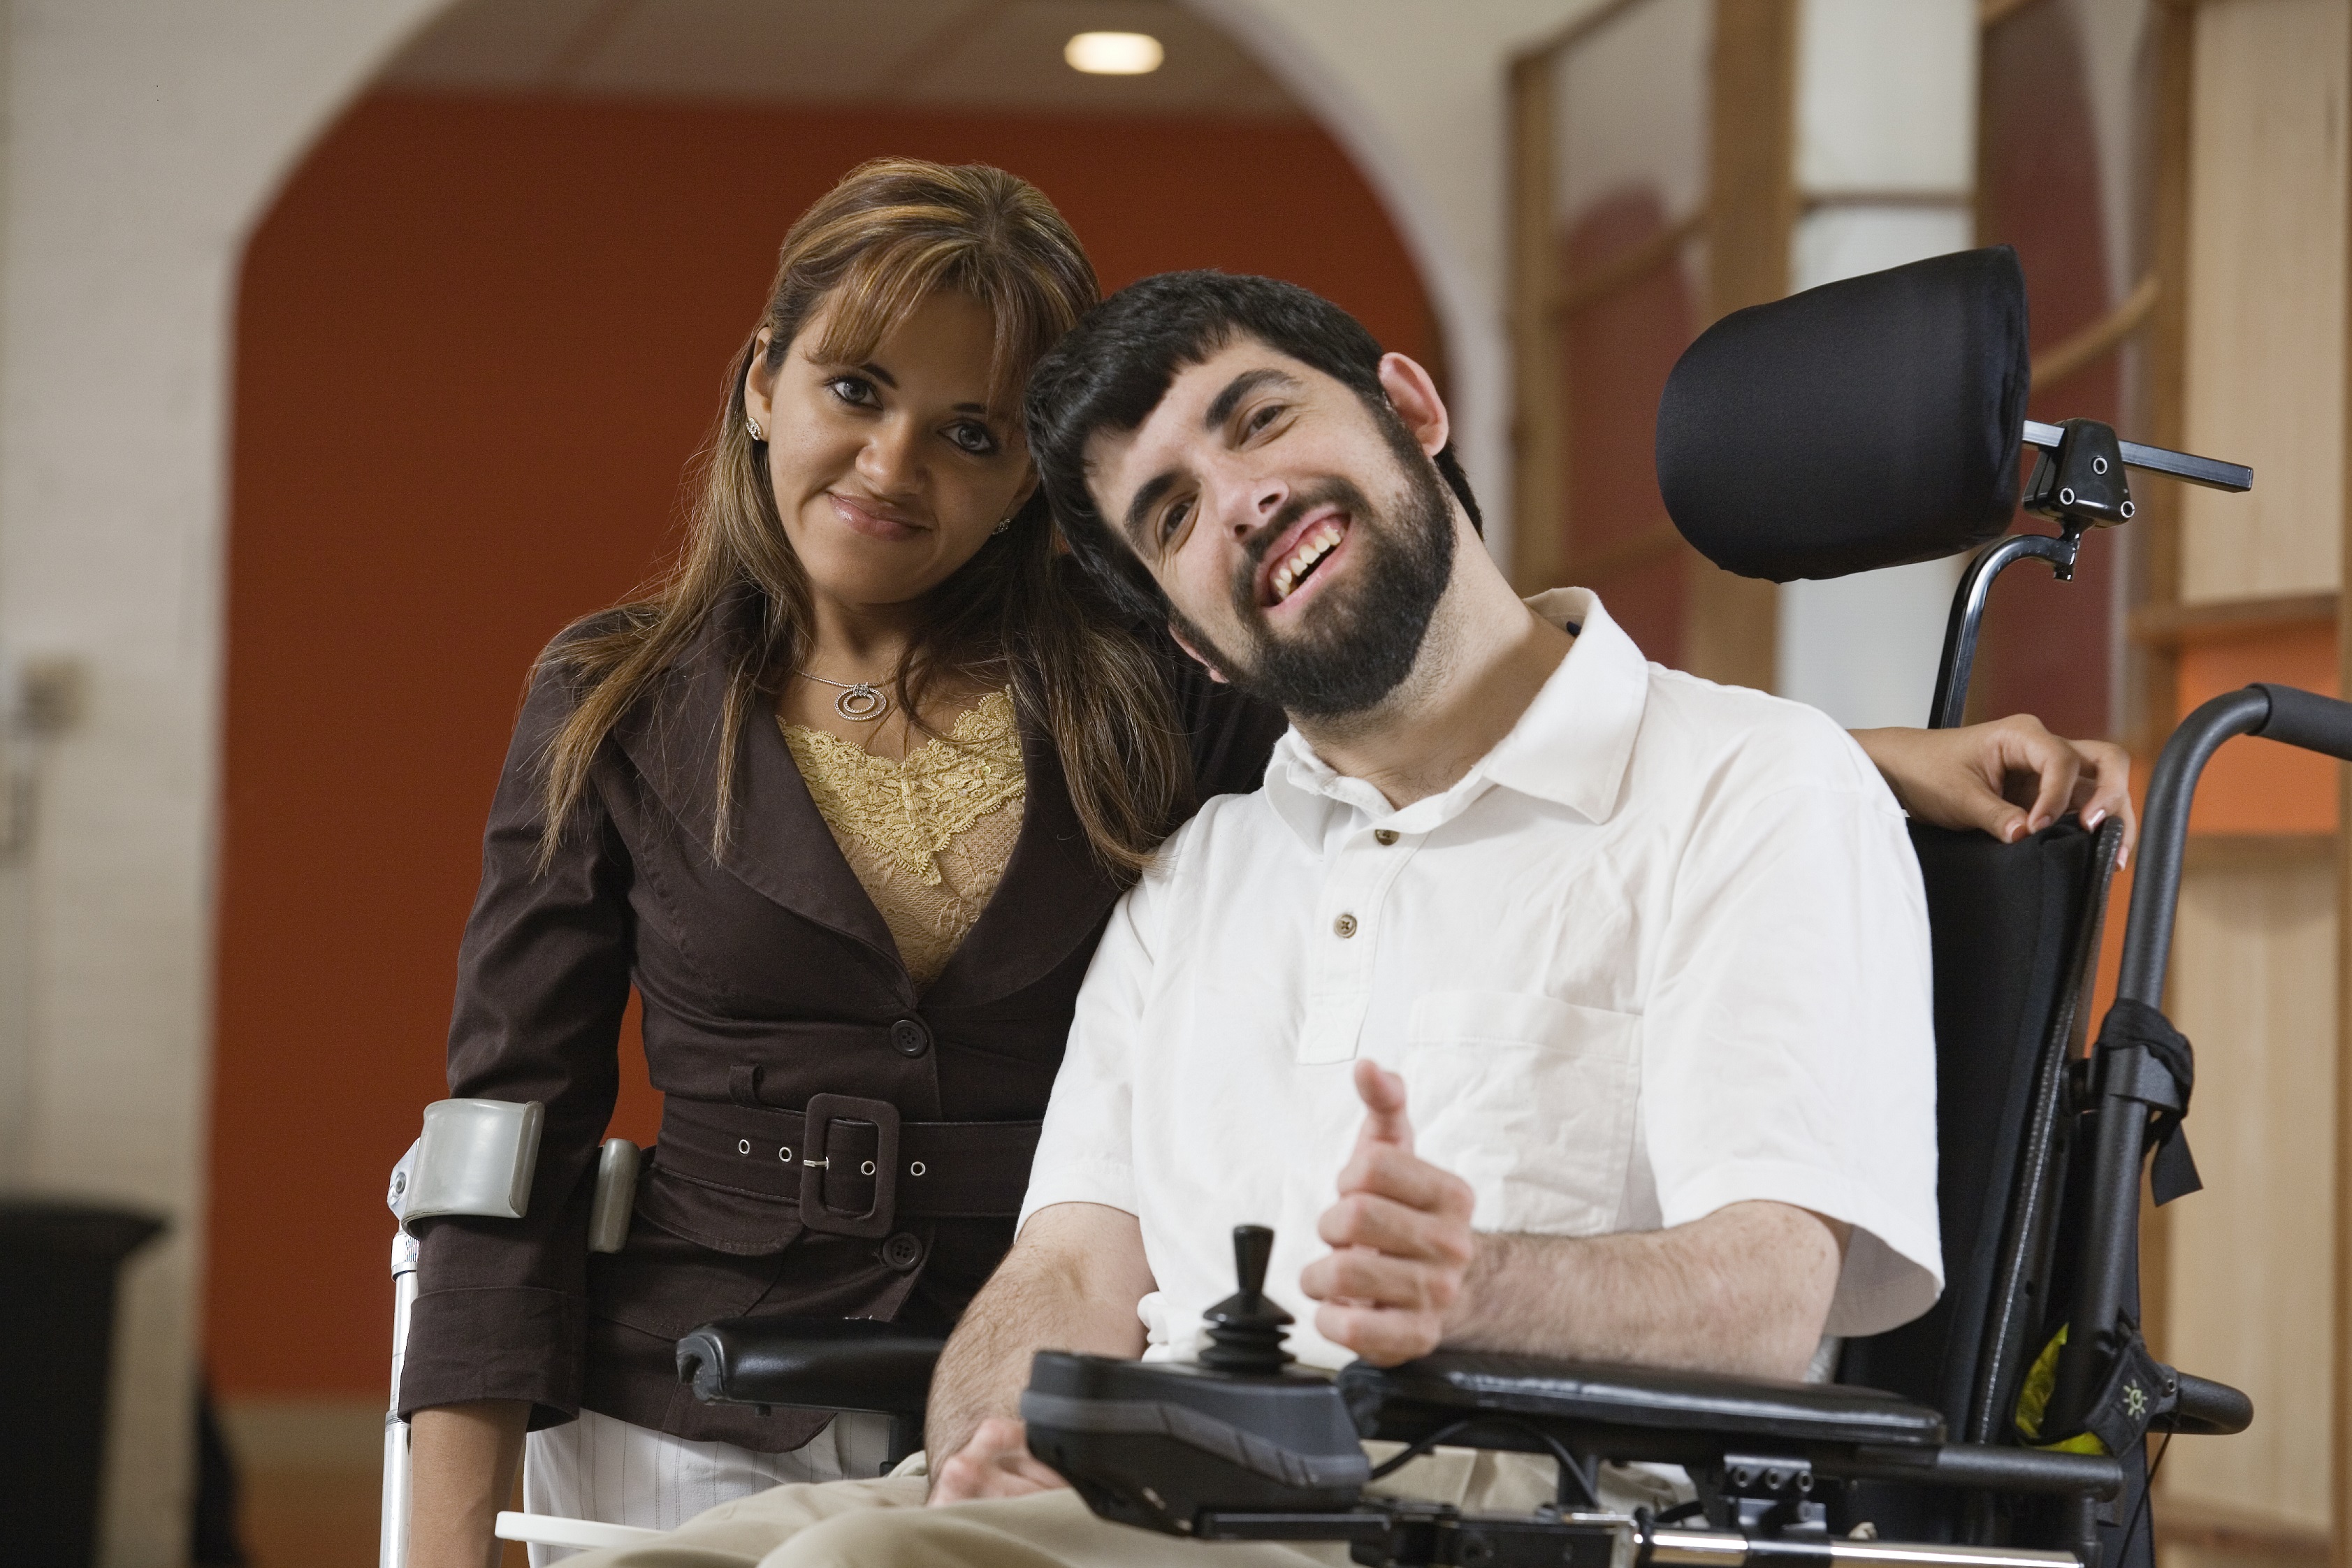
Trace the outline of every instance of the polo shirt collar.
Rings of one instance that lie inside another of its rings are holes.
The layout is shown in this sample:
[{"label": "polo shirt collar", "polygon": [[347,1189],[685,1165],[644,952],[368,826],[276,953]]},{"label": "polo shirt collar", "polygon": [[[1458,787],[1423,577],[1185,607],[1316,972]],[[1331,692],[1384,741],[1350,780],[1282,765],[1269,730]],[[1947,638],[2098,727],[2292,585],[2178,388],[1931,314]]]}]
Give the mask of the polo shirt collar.
[{"label": "polo shirt collar", "polygon": [[1529,607],[1556,626],[1579,627],[1573,647],[1506,736],[1449,790],[1395,811],[1369,782],[1339,774],[1321,760],[1294,727],[1276,746],[1263,787],[1276,815],[1310,847],[1320,847],[1334,808],[1352,807],[1370,820],[1410,832],[1429,832],[1459,813],[1488,787],[1497,785],[1560,805],[1598,824],[1615,811],[1646,700],[1649,673],[1643,655],[1590,590],[1566,587],[1527,599]]}]

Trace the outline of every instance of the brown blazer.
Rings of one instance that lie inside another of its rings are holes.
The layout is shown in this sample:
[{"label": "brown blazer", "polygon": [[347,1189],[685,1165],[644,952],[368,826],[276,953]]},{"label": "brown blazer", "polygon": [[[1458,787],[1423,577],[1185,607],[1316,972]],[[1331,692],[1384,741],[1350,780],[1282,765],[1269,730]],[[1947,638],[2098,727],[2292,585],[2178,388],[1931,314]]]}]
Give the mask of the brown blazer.
[{"label": "brown blazer", "polygon": [[[754,607],[741,602],[611,735],[593,762],[584,803],[549,870],[535,868],[541,826],[534,763],[574,700],[565,681],[542,670],[530,685],[488,820],[481,887],[462,942],[447,1072],[452,1095],[544,1102],[547,1116],[528,1215],[519,1223],[455,1218],[426,1223],[401,1394],[402,1411],[480,1399],[530,1400],[534,1427],[562,1423],[583,1407],[689,1438],[781,1452],[808,1441],[826,1415],[699,1405],[675,1379],[673,1342],[702,1322],[759,1310],[893,1321],[943,1331],[1004,1253],[1079,984],[1118,888],[1091,857],[1051,745],[1024,716],[1027,798],[1021,830],[999,888],[943,973],[919,995],[881,920],[814,807],[775,723],[751,722],[738,742],[736,826],[722,858],[709,850],[728,628]],[[616,1097],[618,1027],[633,985],[640,997],[649,1075],[667,1100],[624,1252],[590,1256],[584,1244],[595,1157]],[[1170,648],[1169,676],[1192,739],[1200,796],[1256,788],[1282,717],[1209,682]]]}]

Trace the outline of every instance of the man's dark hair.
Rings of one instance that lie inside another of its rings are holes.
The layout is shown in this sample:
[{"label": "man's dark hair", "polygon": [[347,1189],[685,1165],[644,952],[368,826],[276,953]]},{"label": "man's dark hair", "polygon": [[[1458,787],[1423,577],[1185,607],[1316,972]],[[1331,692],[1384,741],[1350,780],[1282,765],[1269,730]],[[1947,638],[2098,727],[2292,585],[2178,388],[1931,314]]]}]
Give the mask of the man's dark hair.
[{"label": "man's dark hair", "polygon": [[[1024,404],[1029,447],[1045,490],[1073,552],[1123,607],[1143,618],[1162,617],[1170,607],[1154,579],[1097,510],[1085,480],[1085,447],[1097,433],[1133,431],[1148,418],[1181,371],[1204,361],[1240,337],[1253,338],[1343,383],[1361,397],[1377,419],[1398,421],[1377,375],[1382,347],[1360,323],[1337,305],[1296,284],[1265,278],[1196,270],[1161,274],[1129,286],[1095,306],[1033,370]],[[1484,520],[1451,444],[1436,453],[1433,465],[1481,532]]]}]

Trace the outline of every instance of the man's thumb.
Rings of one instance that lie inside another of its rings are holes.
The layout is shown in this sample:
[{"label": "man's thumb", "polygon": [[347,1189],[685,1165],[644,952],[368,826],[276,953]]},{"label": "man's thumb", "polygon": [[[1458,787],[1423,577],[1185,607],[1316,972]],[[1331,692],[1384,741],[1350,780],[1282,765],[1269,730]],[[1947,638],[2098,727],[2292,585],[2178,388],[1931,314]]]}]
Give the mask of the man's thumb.
[{"label": "man's thumb", "polygon": [[1366,1137],[1410,1148],[1412,1135],[1407,1114],[1407,1093],[1403,1078],[1381,1068],[1377,1062],[1360,1058],[1355,1070],[1355,1087],[1368,1112],[1364,1131]]}]

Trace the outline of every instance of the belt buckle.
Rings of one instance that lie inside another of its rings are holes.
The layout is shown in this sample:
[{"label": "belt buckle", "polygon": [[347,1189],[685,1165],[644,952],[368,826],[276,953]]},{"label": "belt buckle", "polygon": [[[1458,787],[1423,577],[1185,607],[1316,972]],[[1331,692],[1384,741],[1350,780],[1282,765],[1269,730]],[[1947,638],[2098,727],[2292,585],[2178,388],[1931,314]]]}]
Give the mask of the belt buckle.
[{"label": "belt buckle", "polygon": [[[887,1101],[850,1096],[820,1094],[810,1097],[804,1112],[799,1211],[802,1223],[808,1230],[856,1237],[882,1237],[894,1226],[900,1121],[897,1109]],[[862,1215],[828,1209],[824,1202],[823,1182],[831,1163],[827,1150],[830,1126],[835,1121],[870,1122],[877,1131],[873,1207]]]}]

